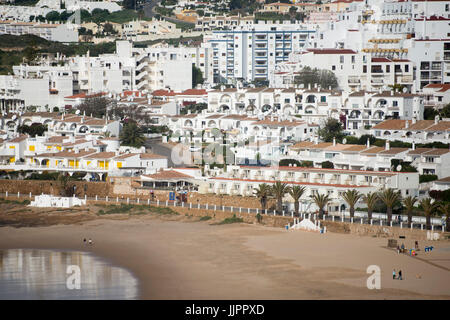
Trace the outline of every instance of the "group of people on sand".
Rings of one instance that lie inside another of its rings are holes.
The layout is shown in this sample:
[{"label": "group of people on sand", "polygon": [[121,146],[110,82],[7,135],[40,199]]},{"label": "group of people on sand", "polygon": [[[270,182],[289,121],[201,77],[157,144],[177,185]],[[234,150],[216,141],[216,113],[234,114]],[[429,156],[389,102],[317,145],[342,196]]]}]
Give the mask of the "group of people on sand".
[{"label": "group of people on sand", "polygon": [[92,245],[93,243],[92,239],[88,238],[90,239],[88,241],[85,237],[83,240],[83,242],[86,246],[86,244]]},{"label": "group of people on sand", "polygon": [[398,277],[396,277],[396,271],[394,268],[393,273],[393,280],[397,279],[399,280],[403,280],[402,276],[402,272],[400,269],[398,272]]}]

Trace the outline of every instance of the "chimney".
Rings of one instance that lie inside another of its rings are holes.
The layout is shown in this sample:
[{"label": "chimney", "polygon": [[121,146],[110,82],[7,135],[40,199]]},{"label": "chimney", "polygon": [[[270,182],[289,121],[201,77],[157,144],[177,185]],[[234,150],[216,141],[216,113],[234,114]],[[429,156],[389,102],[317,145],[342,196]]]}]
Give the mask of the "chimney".
[{"label": "chimney", "polygon": [[388,150],[390,150],[390,144],[389,140],[386,140],[385,148],[386,152]]},{"label": "chimney", "polygon": [[311,83],[308,83],[308,90],[312,89],[311,88]]},{"label": "chimney", "polygon": [[321,88],[319,84],[318,88],[318,92],[320,92]]},{"label": "chimney", "polygon": [[412,124],[415,124],[416,123],[416,119],[415,115],[412,119]]},{"label": "chimney", "polygon": [[368,137],[366,144],[367,148],[370,148],[370,140]]},{"label": "chimney", "polygon": [[336,140],[334,136],[333,139],[333,146],[336,146]]},{"label": "chimney", "polygon": [[407,119],[405,122],[405,129],[408,129],[409,127],[409,122]]},{"label": "chimney", "polygon": [[413,150],[417,149],[415,147],[415,143],[413,140],[412,145],[412,150]]},{"label": "chimney", "polygon": [[394,90],[389,91],[391,92],[391,96],[395,95],[394,94]]},{"label": "chimney", "polygon": [[437,124],[439,123],[439,115],[436,115],[435,118],[434,123]]},{"label": "chimney", "polygon": [[318,143],[318,136],[315,136],[315,145],[319,144]]}]

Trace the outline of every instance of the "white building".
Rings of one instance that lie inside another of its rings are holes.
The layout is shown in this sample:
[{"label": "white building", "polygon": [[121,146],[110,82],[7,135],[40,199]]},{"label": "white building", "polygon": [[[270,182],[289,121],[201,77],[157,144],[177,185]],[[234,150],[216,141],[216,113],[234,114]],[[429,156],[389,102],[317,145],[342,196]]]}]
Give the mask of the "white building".
[{"label": "white building", "polygon": [[296,51],[307,48],[311,39],[316,32],[299,24],[283,23],[276,24],[272,23],[265,23],[261,22],[250,26],[243,25],[237,27],[232,30],[214,31],[211,37],[205,39],[213,51],[213,83],[233,83],[238,79],[242,79],[248,81],[267,81],[269,78],[269,70],[273,69],[278,62],[287,61],[290,53]]},{"label": "white building", "polygon": [[413,65],[411,61],[403,59],[373,58],[368,54],[346,49],[308,49],[305,51],[292,53],[287,62],[281,62],[275,66],[275,69],[270,72],[270,85],[277,88],[282,87],[287,88],[295,85],[295,79],[304,67],[323,69],[333,72],[337,77],[339,88],[345,91],[367,90],[370,91],[385,88],[390,85],[399,84],[403,85],[410,91],[413,85]]},{"label": "white building", "polygon": [[[419,174],[406,172],[346,170],[326,169],[299,167],[269,167],[247,166],[238,166],[228,165],[226,172],[218,172],[216,176],[211,176],[199,186],[199,193],[209,193],[248,196],[254,195],[254,190],[262,183],[273,184],[278,181],[292,185],[306,186],[306,193],[302,199],[307,203],[312,201],[310,197],[316,194],[328,194],[332,199],[330,206],[335,207],[333,211],[338,211],[340,206],[345,202],[342,199],[342,194],[349,189],[354,189],[364,194],[387,188],[393,188],[400,191],[402,196],[417,196],[419,192]],[[288,202],[294,202],[287,194],[283,201]]]},{"label": "white building", "polygon": [[78,31],[76,26],[72,24],[53,24],[33,22],[0,21],[0,34],[22,35],[27,34],[32,34],[50,41],[67,42],[78,42]]}]

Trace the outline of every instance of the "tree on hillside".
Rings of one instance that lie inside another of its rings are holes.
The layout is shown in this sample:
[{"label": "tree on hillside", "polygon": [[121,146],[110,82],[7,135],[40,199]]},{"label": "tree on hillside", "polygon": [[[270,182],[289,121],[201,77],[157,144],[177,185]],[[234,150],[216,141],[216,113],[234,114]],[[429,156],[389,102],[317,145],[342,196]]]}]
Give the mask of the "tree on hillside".
[{"label": "tree on hillside", "polygon": [[145,140],[145,138],[143,134],[141,129],[139,127],[134,121],[130,121],[129,123],[125,124],[120,134],[120,141],[121,145],[125,146],[129,146],[139,148],[144,144]]},{"label": "tree on hillside", "polygon": [[335,74],[331,71],[323,69],[312,69],[309,67],[305,67],[300,71],[299,75],[295,76],[294,81],[295,84],[303,84],[305,88],[309,86],[313,87],[316,84],[320,85],[322,89],[329,89],[330,86],[333,90],[338,87],[338,83]]},{"label": "tree on hillside", "polygon": [[355,189],[350,189],[352,190],[347,190],[347,191],[343,193],[342,197],[347,204],[349,205],[350,217],[352,218],[354,217],[355,207],[356,203],[361,199],[362,195]]},{"label": "tree on hillside", "polygon": [[101,118],[105,116],[110,113],[108,111],[113,110],[117,102],[107,97],[98,97],[92,97],[85,99],[83,103],[77,106],[77,109],[81,111],[81,114],[85,113],[88,117],[92,114],[93,117]]},{"label": "tree on hillside", "polygon": [[446,231],[449,232],[450,232],[450,203],[446,202],[448,203],[440,203],[438,209],[439,211],[445,219],[445,223]]},{"label": "tree on hillside", "polygon": [[392,219],[392,215],[393,207],[401,201],[401,196],[399,191],[394,191],[394,189],[390,188],[389,188],[382,191],[378,194],[378,198],[386,205],[387,211],[388,221],[387,221],[389,225]]},{"label": "tree on hillside", "polygon": [[286,184],[278,181],[273,185],[272,186],[272,192],[274,196],[277,200],[277,212],[280,213],[282,212],[282,202],[284,195],[290,191],[290,187]]},{"label": "tree on hillside", "polygon": [[325,208],[327,205],[331,200],[328,194],[314,194],[313,196],[313,200],[316,205],[319,209],[319,219],[322,219],[324,215],[325,211]]},{"label": "tree on hillside", "polygon": [[297,216],[299,213],[299,200],[305,192],[306,190],[307,189],[303,186],[292,186],[289,191],[289,195],[293,198],[294,202],[294,209]]},{"label": "tree on hillside", "polygon": [[440,112],[440,116],[443,118],[450,118],[450,103],[448,104],[442,108]]},{"label": "tree on hillside", "polygon": [[123,0],[122,5],[124,9],[130,9],[134,10],[136,6],[136,1],[138,0]]},{"label": "tree on hillside", "polygon": [[372,214],[375,207],[379,199],[378,200],[378,196],[376,192],[371,192],[367,194],[366,194],[364,198],[364,202],[366,203],[367,207],[368,215],[368,217],[369,223],[372,218]]},{"label": "tree on hillside", "polygon": [[192,88],[194,88],[198,85],[196,84],[203,84],[204,82],[202,71],[193,64],[192,65]]},{"label": "tree on hillside", "polygon": [[343,127],[341,122],[333,118],[328,118],[325,123],[320,126],[318,130],[318,134],[320,139],[326,142],[332,142],[335,137],[337,141],[341,141],[344,136],[343,133]]},{"label": "tree on hillside", "polygon": [[267,202],[271,192],[271,187],[267,184],[263,183],[258,185],[258,188],[254,189],[255,195],[260,200],[262,212],[263,212],[266,210]]},{"label": "tree on hillside", "polygon": [[29,136],[34,138],[36,135],[39,136],[43,136],[44,132],[46,132],[48,129],[47,125],[43,125],[38,123],[34,123],[29,126],[27,125],[23,125],[19,126],[18,131],[19,133],[28,134]]},{"label": "tree on hillside", "polygon": [[413,212],[415,208],[415,203],[417,202],[417,198],[413,196],[409,196],[403,199],[403,205],[405,206],[408,218],[408,226],[410,227],[412,222],[412,218]]},{"label": "tree on hillside", "polygon": [[436,209],[437,207],[437,205],[432,198],[423,198],[419,203],[420,207],[421,207],[426,218],[426,228],[427,230],[431,229],[431,217]]}]

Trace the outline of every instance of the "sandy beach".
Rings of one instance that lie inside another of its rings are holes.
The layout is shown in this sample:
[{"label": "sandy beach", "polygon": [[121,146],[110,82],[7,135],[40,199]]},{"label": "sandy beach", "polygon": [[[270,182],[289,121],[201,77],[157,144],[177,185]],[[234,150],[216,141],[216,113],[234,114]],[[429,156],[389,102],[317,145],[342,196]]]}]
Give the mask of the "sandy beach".
[{"label": "sandy beach", "polygon": [[[131,271],[139,281],[139,298],[144,299],[450,299],[450,241],[432,242],[435,248],[432,253],[421,252],[417,258],[406,256],[386,248],[387,239],[329,233],[323,234],[295,231],[246,224],[212,225],[210,221],[201,221],[197,218],[176,216],[170,218],[151,215],[134,216],[114,215],[114,218],[84,218],[72,224],[14,228],[9,226],[0,228],[0,249],[15,248],[57,249],[89,251]],[[381,290],[369,290],[366,286],[367,277],[366,268],[370,265],[379,265],[381,272]],[[392,271],[402,269],[404,280],[392,280]],[[83,245],[82,238],[93,238],[94,246]],[[405,246],[409,247],[413,244],[405,241]],[[421,249],[426,244],[420,243]]]}]

